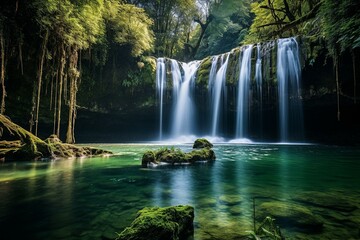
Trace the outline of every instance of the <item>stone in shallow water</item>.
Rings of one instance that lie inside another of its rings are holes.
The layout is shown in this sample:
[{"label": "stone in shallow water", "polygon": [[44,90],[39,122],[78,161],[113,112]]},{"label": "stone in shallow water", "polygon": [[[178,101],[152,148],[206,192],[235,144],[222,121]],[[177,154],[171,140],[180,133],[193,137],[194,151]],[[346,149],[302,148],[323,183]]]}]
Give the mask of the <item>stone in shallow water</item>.
[{"label": "stone in shallow water", "polygon": [[347,197],[336,192],[327,193],[312,191],[307,191],[297,195],[293,198],[295,201],[305,203],[307,204],[316,206],[335,210],[345,212],[351,212],[357,209],[357,206],[351,203],[351,199],[347,198]]},{"label": "stone in shallow water", "polygon": [[229,210],[230,214],[234,216],[241,215],[242,213],[242,208],[239,206],[233,206],[229,208]]},{"label": "stone in shallow water", "polygon": [[241,196],[237,195],[221,195],[219,198],[220,203],[226,205],[233,206],[231,205],[236,205],[240,203],[241,203],[242,199]]},{"label": "stone in shallow water", "polygon": [[166,207],[162,208],[158,207],[149,208],[145,208],[139,211],[137,216],[130,226],[120,233],[117,239],[120,240],[162,240],[160,239],[173,240],[186,239],[189,235],[193,234],[193,230],[194,208],[190,206],[184,206],[180,205],[178,206]]},{"label": "stone in shallow water", "polygon": [[284,227],[295,228],[299,231],[306,232],[319,232],[322,230],[323,224],[322,220],[318,217],[313,214],[309,209],[303,206],[292,203],[276,201],[266,202],[259,205],[256,209],[256,217],[259,223],[268,216],[275,218],[276,222],[281,228]]}]

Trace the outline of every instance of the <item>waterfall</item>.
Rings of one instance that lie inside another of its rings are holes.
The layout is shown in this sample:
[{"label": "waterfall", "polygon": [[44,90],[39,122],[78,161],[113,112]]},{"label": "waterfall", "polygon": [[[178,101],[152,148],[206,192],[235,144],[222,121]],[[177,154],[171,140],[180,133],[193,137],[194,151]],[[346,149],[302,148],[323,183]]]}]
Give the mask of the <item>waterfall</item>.
[{"label": "waterfall", "polygon": [[175,103],[175,108],[173,109],[172,136],[173,138],[177,138],[181,136],[187,135],[191,135],[195,129],[196,119],[194,109],[193,97],[192,93],[192,89],[194,85],[195,76],[198,68],[200,64],[200,61],[194,61],[189,63],[181,63],[182,68],[184,73],[182,81],[180,85],[179,94]]},{"label": "waterfall", "polygon": [[181,70],[180,69],[179,62],[173,59],[170,59],[171,64],[172,78],[172,84],[173,88],[172,92],[173,102],[173,108],[177,107],[175,106],[179,95],[180,89],[181,84],[182,80]]},{"label": "waterfall", "polygon": [[[270,140],[276,140],[279,135],[282,142],[303,141],[303,122],[301,92],[301,70],[299,56],[299,47],[295,38],[288,38],[261,44],[244,46],[240,48],[238,65],[234,65],[234,55],[239,49],[221,55],[213,56],[203,61],[195,61],[184,63],[173,59],[157,58],[156,83],[157,97],[159,108],[159,139],[163,140],[164,136],[168,136],[173,140],[190,142],[199,132],[216,141],[225,141],[225,137],[236,137],[229,142],[238,143],[251,142],[250,138],[256,141],[264,141],[263,136]],[[199,68],[200,85],[195,89],[195,77]],[[277,62],[273,60],[273,53],[277,54]],[[275,63],[277,68],[275,77],[274,70]],[[253,50],[256,57],[252,59]],[[201,63],[205,64],[200,68]],[[202,115],[198,114],[199,109]]]},{"label": "waterfall", "polygon": [[257,115],[258,113],[257,120],[257,124],[259,128],[260,137],[261,135],[262,137],[263,117],[263,113],[262,115],[263,108],[262,110],[263,102],[263,98],[262,87],[263,83],[262,68],[262,61],[261,48],[261,44],[257,44],[257,58],[255,68],[255,76],[256,88],[257,106]]},{"label": "waterfall", "polygon": [[[226,72],[230,53],[228,53],[226,57],[225,63],[224,60],[225,54],[221,56],[222,65],[216,74],[214,83],[212,84],[211,88],[213,88],[212,92],[213,94],[211,101],[212,99],[212,126],[211,133],[213,137],[218,136],[219,122],[220,115],[221,109],[221,95],[224,91],[222,90],[225,88]],[[226,97],[225,95],[224,98]]]},{"label": "waterfall", "polygon": [[251,76],[251,57],[253,45],[248,45],[250,46],[243,47],[246,49],[242,51],[242,55],[240,67],[240,71],[238,83],[237,111],[236,122],[236,139],[240,139],[248,137],[247,134],[248,129],[249,105],[250,78]]},{"label": "waterfall", "polygon": [[277,75],[278,87],[279,109],[279,118],[280,140],[283,142],[287,142],[291,140],[302,140],[303,130],[303,123],[302,108],[300,88],[301,72],[298,44],[295,38],[278,39],[277,62]]},{"label": "waterfall", "polygon": [[157,95],[159,99],[160,104],[159,129],[159,140],[162,140],[163,134],[163,108],[164,92],[166,85],[166,70],[165,59],[163,58],[159,58],[157,59],[156,78],[156,85]]},{"label": "waterfall", "polygon": [[210,71],[209,76],[208,87],[210,94],[210,98],[212,94],[213,87],[215,80],[217,68],[218,58],[219,60],[219,55],[217,55],[212,57],[212,62]]}]

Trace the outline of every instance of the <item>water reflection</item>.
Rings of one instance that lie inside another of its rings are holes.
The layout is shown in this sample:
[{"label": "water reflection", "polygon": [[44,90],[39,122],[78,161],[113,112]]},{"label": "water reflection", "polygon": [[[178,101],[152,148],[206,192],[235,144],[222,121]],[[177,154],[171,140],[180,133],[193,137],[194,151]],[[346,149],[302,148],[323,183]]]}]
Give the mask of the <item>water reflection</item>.
[{"label": "water reflection", "polygon": [[[192,204],[195,208],[195,239],[233,239],[240,238],[244,232],[253,228],[252,198],[256,198],[257,209],[263,202],[281,201],[286,204],[292,202],[307,208],[323,218],[327,226],[322,233],[315,236],[297,232],[291,229],[283,229],[288,236],[295,236],[300,239],[331,238],[337,230],[344,235],[343,239],[356,238],[358,234],[351,224],[360,224],[360,193],[358,189],[360,166],[360,149],[335,149],[313,146],[268,146],[262,145],[250,146],[229,145],[215,146],[217,160],[213,163],[198,164],[191,166],[162,167],[151,169],[143,169],[139,168],[141,155],[148,148],[156,148],[160,146],[114,146],[112,150],[126,153],[107,158],[73,159],[53,161],[4,164],[0,165],[0,223],[2,227],[2,239],[14,239],[14,226],[23,226],[21,233],[17,233],[17,237],[44,239],[54,239],[115,238],[117,232],[129,225],[138,210],[146,206],[164,206],[180,204]],[[308,191],[322,194],[312,194],[318,203],[327,204],[329,199],[333,199],[340,195],[347,196],[341,201],[345,209],[358,209],[345,213],[297,201],[305,198]],[[180,146],[188,151],[189,146]],[[346,213],[346,221],[339,221],[344,219]],[[222,232],[219,227],[227,231]]]}]

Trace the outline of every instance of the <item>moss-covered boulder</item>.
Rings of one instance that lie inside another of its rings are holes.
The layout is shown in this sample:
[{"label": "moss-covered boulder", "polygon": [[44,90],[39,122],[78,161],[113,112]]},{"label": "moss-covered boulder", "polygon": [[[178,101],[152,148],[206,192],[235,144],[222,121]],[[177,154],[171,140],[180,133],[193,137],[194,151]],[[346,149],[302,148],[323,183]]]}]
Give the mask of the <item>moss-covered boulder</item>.
[{"label": "moss-covered boulder", "polygon": [[52,135],[44,141],[11,121],[10,119],[3,115],[0,115],[0,159],[4,161],[22,161],[35,160],[41,158],[54,158],[91,156],[98,155],[113,154],[110,152],[105,150],[86,147],[82,147],[71,144],[62,143],[56,135]]},{"label": "moss-covered boulder", "polygon": [[319,232],[322,230],[323,224],[322,220],[311,212],[309,209],[301,205],[296,204],[292,203],[288,203],[277,201],[262,203],[256,210],[257,221],[261,221],[268,216],[274,217],[281,228],[284,227],[295,228],[299,231],[308,232]]},{"label": "moss-covered boulder", "polygon": [[149,208],[145,208],[139,211],[136,218],[132,223],[130,227],[128,227],[118,235],[117,240],[174,240],[185,239],[194,233],[193,232],[194,208],[190,206],[184,206],[180,205],[178,206],[166,207],[162,208],[158,207]]},{"label": "moss-covered boulder", "polygon": [[193,145],[193,147],[194,149],[199,148],[212,148],[213,146],[214,145],[207,140],[208,139],[202,138],[198,138],[200,139],[196,139]]},{"label": "moss-covered boulder", "polygon": [[164,163],[173,165],[178,164],[190,164],[201,161],[212,161],[216,159],[215,153],[212,149],[208,148],[196,149],[188,153],[185,153],[179,149],[171,148],[162,148],[156,151],[148,151],[143,154],[142,159],[142,167],[146,167],[152,164],[157,164]]},{"label": "moss-covered boulder", "polygon": [[212,161],[216,159],[215,153],[212,149],[208,148],[204,148],[200,149],[194,150],[186,154],[185,157],[188,162],[193,163],[199,161],[206,161],[204,160]]}]

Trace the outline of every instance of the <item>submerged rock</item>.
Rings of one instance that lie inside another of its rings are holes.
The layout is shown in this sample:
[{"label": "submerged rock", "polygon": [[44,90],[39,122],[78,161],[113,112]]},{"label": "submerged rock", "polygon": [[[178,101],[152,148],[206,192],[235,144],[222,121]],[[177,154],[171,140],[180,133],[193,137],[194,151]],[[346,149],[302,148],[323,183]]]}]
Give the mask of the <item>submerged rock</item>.
[{"label": "submerged rock", "polygon": [[105,150],[86,147],[82,147],[71,144],[62,143],[60,139],[56,135],[52,135],[44,141],[39,138],[16,124],[3,115],[0,115],[0,137],[7,140],[0,141],[0,159],[4,161],[22,161],[35,160],[40,158],[73,157],[91,156],[98,155],[113,154],[110,152]]},{"label": "submerged rock", "polygon": [[241,203],[242,199],[241,196],[237,195],[221,195],[219,198],[220,203],[222,204],[231,206],[236,205],[240,203]]},{"label": "submerged rock", "polygon": [[200,139],[196,139],[193,145],[193,148],[212,148],[213,146],[214,145],[207,140],[208,139],[202,138],[198,138]]},{"label": "submerged rock", "polygon": [[286,203],[278,201],[269,202],[263,203],[256,209],[256,215],[259,221],[266,218],[268,216],[274,217],[281,228],[284,227],[296,228],[300,231],[309,232],[319,232],[322,230],[323,224],[322,220],[318,217],[313,214],[310,210],[303,206],[291,203]]},{"label": "submerged rock", "polygon": [[357,209],[357,206],[353,204],[349,198],[336,192],[332,193],[327,193],[312,191],[308,191],[297,195],[293,197],[294,200],[300,202],[319,207],[345,212],[351,212]]},{"label": "submerged rock", "polygon": [[175,206],[160,208],[161,207],[145,208],[139,211],[136,218],[132,223],[130,227],[128,227],[118,235],[117,240],[174,240],[185,239],[194,233],[193,232],[194,208],[190,206],[186,206],[178,205],[180,206]]}]

